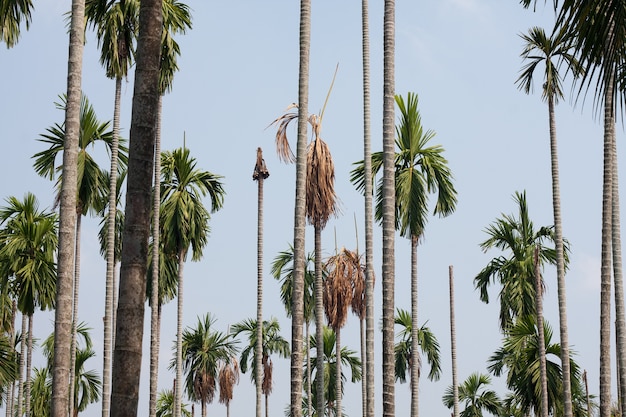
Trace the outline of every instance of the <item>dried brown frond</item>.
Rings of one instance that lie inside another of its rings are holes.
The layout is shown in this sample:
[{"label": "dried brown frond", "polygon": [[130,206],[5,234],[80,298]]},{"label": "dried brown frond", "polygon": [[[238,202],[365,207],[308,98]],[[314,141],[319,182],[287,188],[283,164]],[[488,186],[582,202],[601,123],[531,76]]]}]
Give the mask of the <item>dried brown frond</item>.
[{"label": "dried brown frond", "polygon": [[328,274],[324,287],[323,295],[323,299],[326,316],[331,327],[336,330],[344,326],[348,315],[348,307],[353,303],[353,290],[354,282],[357,278],[361,270],[360,260],[357,254],[344,248],[342,248],[338,254],[329,258],[326,263],[326,267]]},{"label": "dried brown frond", "polygon": [[358,255],[354,252],[355,261],[359,265],[355,270],[355,274],[352,283],[352,293],[353,291],[351,306],[352,312],[361,320],[365,320],[366,310],[366,293],[365,270],[365,266],[362,262],[362,256]]},{"label": "dried brown frond", "polygon": [[287,135],[286,130],[290,122],[298,117],[298,112],[290,112],[288,111],[294,108],[298,108],[297,104],[293,103],[285,109],[286,113],[274,120],[269,126],[276,125],[278,126],[276,137],[276,143],[277,153],[280,160],[286,163],[295,163],[296,158],[290,147]]},{"label": "dried brown frond", "polygon": [[223,364],[219,372],[219,387],[220,393],[219,402],[228,405],[231,400],[232,400],[234,387],[239,381],[239,366],[237,361],[233,356],[230,363]]},{"label": "dried brown frond", "polygon": [[264,373],[262,384],[262,391],[263,395],[270,395],[273,389],[273,382],[272,378],[273,370],[273,363],[270,357],[265,354],[262,359],[263,369],[263,375]]},{"label": "dried brown frond", "polygon": [[257,154],[255,166],[253,173],[253,180],[258,181],[256,180],[263,179],[267,179],[270,175],[262,155],[262,150],[259,146],[257,149]]},{"label": "dried brown frond", "polygon": [[310,224],[316,227],[324,228],[330,216],[337,213],[337,198],[334,188],[334,164],[327,144],[321,138],[317,137],[309,145],[307,151],[306,203],[306,208],[307,218]]},{"label": "dried brown frond", "polygon": [[215,379],[212,375],[207,372],[197,372],[194,378],[193,389],[194,387],[194,393],[197,399],[204,403],[210,403],[213,401],[216,387],[215,384]]}]

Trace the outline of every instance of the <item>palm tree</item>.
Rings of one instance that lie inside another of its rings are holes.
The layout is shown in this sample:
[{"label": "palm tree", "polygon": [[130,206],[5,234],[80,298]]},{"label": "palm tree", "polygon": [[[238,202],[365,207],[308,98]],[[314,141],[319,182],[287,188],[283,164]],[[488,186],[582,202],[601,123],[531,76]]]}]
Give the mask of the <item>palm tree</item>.
[{"label": "palm tree", "polygon": [[[28,415],[30,411],[30,400],[32,352],[33,337],[32,333],[34,312],[38,306],[42,311],[54,307],[56,284],[56,265],[54,261],[54,255],[57,248],[57,218],[54,213],[41,210],[34,194],[28,192],[22,201],[14,197],[8,197],[6,206],[0,208],[0,225],[5,227],[0,233],[0,260],[5,264],[6,272],[13,276],[13,281],[6,283],[17,299],[17,306],[22,315],[22,334],[17,405],[20,416],[22,411],[22,399],[25,399],[24,412]],[[26,359],[26,381],[23,385],[24,359]],[[22,387],[26,388],[22,397]]]},{"label": "palm tree", "polygon": [[[459,400],[464,402],[465,408],[460,414],[461,417],[482,417],[484,410],[495,416],[501,415],[502,405],[500,400],[496,392],[487,388],[491,381],[490,376],[478,373],[472,373],[459,387]],[[443,402],[446,407],[453,408],[454,399],[452,387],[448,387],[443,397]]]},{"label": "palm tree", "polygon": [[107,77],[115,79],[115,94],[113,124],[113,132],[111,150],[111,164],[109,182],[108,205],[108,220],[107,239],[109,243],[107,247],[106,258],[106,268],[103,367],[103,394],[102,417],[108,417],[110,409],[110,379],[113,330],[114,293],[115,283],[114,271],[116,262],[115,249],[116,228],[115,224],[118,192],[117,187],[119,136],[121,101],[122,79],[127,77],[128,71],[133,61],[135,40],[137,35],[139,7],[139,1],[127,0],[111,3],[106,11],[99,10],[103,2],[94,0],[86,0],[86,13],[89,22],[96,26],[98,43],[101,49],[100,63],[105,67]]},{"label": "palm tree", "polygon": [[[263,323],[262,307],[263,295],[263,191],[264,181],[270,175],[262,155],[262,149],[259,147],[257,151],[256,161],[253,173],[253,180],[257,182],[257,205],[258,209],[257,228],[257,323]],[[262,365],[263,347],[263,328],[257,325],[256,346],[255,350],[256,370],[255,380],[256,382],[256,417],[261,417],[262,379],[261,369]]]},{"label": "palm tree", "polygon": [[161,55],[161,33],[163,28],[162,1],[154,0],[142,0],[139,15],[139,29],[133,100],[133,108],[130,133],[130,144],[126,201],[126,218],[123,236],[122,261],[120,271],[120,293],[116,326],[115,348],[113,358],[111,401],[111,417],[133,415],[137,414],[139,378],[140,378],[142,346],[146,272],[147,266],[147,245],[150,229],[150,219],[144,214],[150,212],[156,127],[156,116],[159,106],[159,66]]},{"label": "palm tree", "polygon": [[395,417],[394,354],[395,264],[395,227],[396,223],[395,214],[396,203],[395,198],[394,130],[395,116],[394,102],[395,92],[395,0],[384,0],[383,35],[383,124],[382,128],[383,140],[382,217],[382,240],[382,303],[383,307],[382,320],[382,357],[383,379],[382,383],[383,401],[383,417]]},{"label": "palm tree", "polygon": [[[335,375],[336,380],[335,385],[337,389],[341,389],[341,329],[345,324],[348,314],[348,309],[353,303],[354,290],[356,286],[363,283],[363,271],[360,258],[357,253],[343,248],[339,252],[339,253],[329,258],[325,264],[325,268],[328,274],[324,282],[323,302],[326,316],[328,320],[329,325],[335,333],[336,337],[336,341],[337,367]],[[336,400],[336,415],[340,417],[342,412],[341,403],[341,392],[337,392],[335,396]]]},{"label": "palm tree", "polygon": [[545,32],[542,28],[532,27],[528,34],[521,35],[525,43],[524,49],[521,56],[530,61],[524,67],[517,81],[519,88],[524,90],[528,94],[532,89],[533,75],[538,65],[543,63],[545,67],[542,98],[548,102],[552,183],[554,225],[560,328],[560,333],[564,382],[564,402],[571,405],[569,358],[565,279],[565,260],[563,244],[560,199],[560,187],[555,115],[555,106],[563,96],[559,66],[564,63],[572,72],[574,76],[579,76],[582,70],[577,60],[571,53],[571,34],[563,27],[551,37],[546,36]]},{"label": "palm tree", "polygon": [[[442,154],[444,149],[440,146],[427,147],[428,142],[436,135],[432,130],[424,131],[418,107],[418,98],[416,94],[408,93],[406,104],[401,96],[396,96],[396,102],[401,114],[400,124],[396,127],[397,137],[396,144],[399,150],[395,155],[395,194],[396,208],[395,215],[396,227],[403,236],[411,239],[411,289],[413,328],[417,333],[417,246],[424,232],[428,214],[428,194],[438,192],[434,213],[445,217],[454,211],[456,204],[456,191],[452,183],[452,175]],[[362,191],[365,184],[364,174],[365,168],[362,160],[352,172],[351,181]],[[383,218],[383,188],[380,182],[377,191],[376,219],[380,222]],[[372,154],[372,172],[374,176],[383,166],[383,152]],[[418,383],[412,384],[412,417],[418,416]],[[418,381],[417,361],[413,360],[412,381]],[[417,351],[417,334],[413,338],[415,345],[411,351]]]},{"label": "palm tree", "polygon": [[[186,375],[184,383],[185,390],[189,399],[200,403],[202,408],[202,417],[206,417],[206,405],[212,402],[215,394],[220,366],[225,363],[230,363],[231,359],[237,352],[236,344],[229,334],[213,330],[215,320],[210,314],[199,317],[195,328],[186,328],[183,333],[181,354],[184,359],[183,368]],[[170,364],[170,368],[176,367],[177,357]],[[184,384],[176,383],[177,388]],[[182,382],[182,378],[175,380]]]},{"label": "palm tree", "polygon": [[[480,291],[480,300],[489,303],[488,287],[492,283],[498,282],[501,286],[499,297],[500,301],[500,308],[499,319],[500,329],[505,333],[514,323],[517,318],[529,315],[536,316],[536,311],[534,281],[535,277],[533,262],[533,254],[535,247],[539,246],[539,263],[542,265],[546,263],[555,264],[556,260],[555,250],[551,247],[545,246],[543,241],[554,242],[554,230],[550,227],[545,227],[535,230],[529,215],[525,192],[515,192],[515,200],[518,206],[518,217],[511,215],[504,215],[493,223],[485,230],[489,237],[479,245],[485,251],[494,248],[510,253],[506,255],[501,255],[491,260],[488,264],[474,279],[475,288]],[[568,244],[565,240],[565,258],[567,263]]]},{"label": "palm tree", "polygon": [[[98,141],[102,141],[106,144],[109,151],[114,147],[113,132],[109,130],[109,122],[99,122],[95,111],[85,95],[81,102],[78,165],[79,169],[78,180],[76,235],[74,279],[73,316],[70,368],[73,366],[75,353],[75,330],[77,319],[79,286],[80,268],[80,248],[81,222],[82,216],[92,213],[100,213],[103,209],[103,203],[108,192],[108,179],[106,174],[97,164],[94,158],[87,152],[88,148],[95,145]],[[55,163],[57,155],[63,148],[63,144],[66,139],[65,126],[57,124],[47,129],[47,133],[42,135],[41,142],[49,145],[48,149],[37,153],[33,156],[35,160],[34,167],[37,173],[41,176],[53,179],[56,171],[61,170]],[[118,156],[120,169],[125,169],[127,158],[127,149],[120,144]],[[57,108],[64,109],[67,105],[66,100],[62,96],[62,102],[57,104]],[[72,391],[74,384],[70,383],[70,397],[72,397]],[[74,374],[70,369],[70,380]],[[59,180],[63,177],[61,173]]]},{"label": "palm tree", "polygon": [[72,345],[73,297],[76,237],[78,176],[78,157],[80,138],[80,122],[82,71],[82,66],[85,32],[84,0],[72,0],[72,10],[69,28],[69,43],[67,89],[66,91],[67,103],[65,115],[65,135],[66,139],[63,143],[63,173],[59,196],[59,229],[57,266],[58,270],[55,308],[55,335],[56,355],[54,363],[51,406],[52,410],[52,417],[66,417],[70,406],[67,381],[73,376],[70,370],[72,365],[70,352]]},{"label": "palm tree", "polygon": [[[309,410],[308,416],[317,416],[332,415],[337,416],[340,411],[336,408],[339,404],[337,394],[343,395],[345,382],[348,380],[343,370],[341,373],[341,383],[339,388],[334,385],[338,382],[328,376],[335,375],[337,371],[337,361],[341,358],[341,364],[350,369],[352,384],[361,380],[361,371],[362,365],[356,352],[345,347],[342,348],[342,352],[337,356],[336,349],[336,334],[330,327],[324,327],[324,349],[317,349],[318,344],[316,335],[312,335],[310,343],[312,348],[316,348],[316,355],[323,353],[323,360],[319,361],[314,357],[311,363],[312,374],[315,381],[312,393],[316,406],[314,410]],[[326,377],[325,380],[323,396],[325,400],[323,407],[321,409],[316,405],[320,402],[318,398],[319,390],[318,379],[322,374]],[[317,365],[321,362],[323,365],[321,368]],[[324,371],[319,372],[320,368]]]},{"label": "palm tree", "polygon": [[[556,26],[567,28],[575,38],[574,53],[586,71],[581,82],[580,91],[593,85],[597,102],[603,104],[604,126],[604,137],[602,217],[601,284],[600,307],[600,415],[606,417],[610,415],[611,405],[610,317],[611,301],[611,263],[612,259],[616,285],[616,298],[619,304],[616,308],[616,328],[618,353],[617,362],[618,368],[620,398],[626,398],[626,357],[625,348],[626,342],[626,320],[623,309],[623,294],[617,294],[617,290],[623,292],[621,257],[621,247],[619,227],[619,201],[614,181],[617,177],[617,161],[615,157],[615,119],[618,90],[616,86],[620,69],[624,64],[626,24],[624,24],[625,10],[621,1],[564,0],[558,15]],[[566,417],[572,414],[567,410]],[[625,101],[623,95],[619,101]]]},{"label": "palm tree", "polygon": [[[171,91],[174,74],[178,69],[177,58],[180,53],[179,46],[172,36],[175,33],[184,33],[186,29],[191,27],[191,18],[188,6],[176,0],[163,1],[163,31],[161,37],[161,54],[159,80],[159,88],[160,94],[158,104],[157,123],[154,160],[155,164],[154,175],[153,218],[152,239],[153,243],[152,250],[152,268],[151,281],[152,287],[158,290],[159,272],[160,224],[160,188],[155,185],[160,183],[161,169],[161,132],[162,102],[164,94]],[[151,354],[150,369],[150,417],[154,417],[156,413],[156,402],[158,382],[158,364],[160,336],[160,296],[156,290],[151,295],[151,345],[150,350]]]},{"label": "palm tree", "polygon": [[33,9],[32,0],[8,0],[2,2],[0,5],[0,40],[6,44],[7,48],[11,48],[18,42],[21,31],[22,20],[26,28],[28,31],[31,20],[31,10]]},{"label": "palm tree", "polygon": [[[202,203],[201,198],[208,194],[211,199],[211,211],[214,212],[222,208],[225,192],[220,181],[221,177],[208,171],[203,171],[196,168],[196,161],[190,154],[188,148],[180,148],[170,152],[162,153],[161,209],[160,224],[165,253],[175,256],[178,263],[178,312],[176,370],[177,380],[182,380],[182,323],[183,301],[183,270],[189,249],[191,248],[193,261],[198,261],[202,256],[202,251],[207,242],[209,231],[208,222],[210,218],[209,212]],[[178,384],[175,393],[178,405],[182,392]]]},{"label": "palm tree", "polygon": [[[257,386],[261,385],[262,393],[265,397],[265,416],[269,417],[268,398],[273,389],[273,382],[272,378],[273,370],[273,363],[269,355],[276,353],[281,357],[286,358],[290,356],[289,342],[280,335],[280,324],[276,318],[272,318],[263,322],[263,327],[257,325],[259,322],[252,319],[248,319],[231,326],[231,332],[233,339],[242,333],[246,334],[249,342],[247,346],[241,352],[240,360],[241,372],[246,373],[249,365],[251,369],[250,377],[252,381]],[[259,362],[257,346],[261,345],[261,359]],[[261,328],[261,339],[259,340],[259,327]]]},{"label": "palm tree", "polygon": [[[157,417],[173,417],[174,399],[174,395],[172,390],[162,390],[157,397],[156,414]],[[181,415],[185,417],[193,417],[193,415],[187,408],[187,404],[181,404]]]},{"label": "palm tree", "polygon": [[[527,315],[519,318],[514,325],[507,331],[502,346],[488,360],[488,370],[496,377],[502,376],[506,371],[506,380],[508,388],[513,392],[506,400],[507,406],[517,408],[524,414],[532,412],[537,416],[541,409],[540,351],[536,316]],[[551,342],[552,330],[548,323],[544,320],[547,386],[549,412],[553,415],[564,415],[562,368],[560,361],[560,344]],[[587,406],[585,392],[581,379],[580,368],[570,356],[570,367],[572,375],[572,393],[573,415],[580,416],[586,415]]]},{"label": "palm tree", "polygon": [[228,362],[221,363],[218,377],[219,383],[219,389],[220,393],[219,402],[226,405],[227,413],[227,417],[230,417],[230,402],[233,397],[233,387],[239,383],[239,365],[235,357],[231,357]]},{"label": "palm tree", "polygon": [[[417,360],[417,368],[421,369],[421,362],[419,354],[414,355],[412,350],[414,345],[412,340],[415,332],[412,330],[413,322],[410,313],[406,310],[398,308],[396,313],[395,324],[400,325],[401,329],[397,336],[398,340],[395,346],[395,378],[402,383],[406,382],[407,369],[411,380],[411,384],[414,384],[413,374],[410,372],[413,368],[413,361]],[[430,371],[428,375],[429,380],[439,380],[441,373],[441,364],[439,343],[429,327],[425,325],[419,328],[417,334],[419,347],[426,356],[427,360],[430,365]]]},{"label": "palm tree", "polygon": [[31,412],[33,417],[50,417],[50,400],[52,393],[52,388],[50,371],[48,367],[38,368],[33,368],[34,375],[32,379],[31,402]]},{"label": "palm tree", "polygon": [[[294,255],[295,251],[293,246],[289,244],[289,249],[281,252],[276,256],[273,262],[271,272],[275,279],[282,281],[280,289],[281,298],[286,311],[287,317],[292,317],[295,273],[294,272],[295,268]],[[314,293],[315,275],[312,267],[315,262],[315,253],[309,252],[305,260],[304,271],[303,304],[303,317],[305,329],[306,344],[305,351],[307,368],[310,372],[310,348],[309,344],[310,340],[309,327],[314,317]],[[307,375],[306,379],[307,383],[307,409],[313,409],[311,389],[311,376]],[[292,358],[294,354],[292,351]]]},{"label": "palm tree", "polygon": [[374,417],[374,318],[373,305],[374,285],[373,252],[373,225],[372,202],[371,149],[370,106],[370,57],[369,24],[369,11],[368,0],[362,0],[362,38],[363,60],[363,98],[364,120],[364,149],[365,187],[364,191],[365,237],[365,274],[366,278],[365,293],[365,303],[366,337],[365,358],[363,372],[362,388],[363,416]]}]

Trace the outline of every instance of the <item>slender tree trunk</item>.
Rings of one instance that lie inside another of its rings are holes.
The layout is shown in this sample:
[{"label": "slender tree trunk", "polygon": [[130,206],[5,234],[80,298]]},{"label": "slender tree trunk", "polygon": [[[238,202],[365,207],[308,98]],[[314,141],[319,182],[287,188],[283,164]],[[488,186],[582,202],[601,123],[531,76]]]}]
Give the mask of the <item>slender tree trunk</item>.
[{"label": "slender tree trunk", "polygon": [[311,362],[310,357],[310,329],[308,321],[305,328],[306,346],[306,350],[307,372],[307,416],[311,416],[311,413],[313,409],[312,400]]},{"label": "slender tree trunk", "polygon": [[360,335],[360,357],[362,365],[361,369],[362,375],[361,386],[362,404],[362,416],[365,417],[367,412],[366,405],[367,394],[366,377],[366,344],[365,323],[365,319],[359,319]]},{"label": "slender tree trunk", "polygon": [[301,0],[300,17],[300,44],[299,67],[298,96],[298,133],[296,157],[296,182],[294,220],[294,263],[292,296],[293,302],[292,307],[291,380],[290,404],[292,417],[302,417],[302,353],[303,304],[305,263],[305,237],[306,215],[305,207],[306,197],[306,158],[308,107],[309,75],[310,38],[311,24],[311,0]]},{"label": "slender tree trunk", "polygon": [[363,67],[363,106],[364,160],[365,206],[364,210],[365,216],[365,261],[366,297],[365,356],[363,363],[364,372],[362,381],[363,391],[363,417],[374,417],[374,303],[373,236],[372,192],[371,149],[370,114],[370,77],[369,22],[368,0],[362,0],[362,45]]},{"label": "slender tree trunk", "polygon": [[84,18],[85,0],[72,0],[72,10],[70,23],[66,110],[65,115],[65,135],[63,155],[63,173],[61,181],[59,212],[59,235],[57,269],[57,282],[54,335],[54,364],[52,374],[51,417],[67,417],[69,397],[70,363],[72,312],[74,253],[76,225],[77,177],[77,159],[79,144],[82,65],[84,42]]},{"label": "slender tree trunk", "polygon": [[339,326],[336,331],[336,370],[335,374],[336,392],[336,399],[335,403],[336,409],[336,417],[342,417],[342,391],[341,368],[341,341],[340,337],[341,333],[341,329]]},{"label": "slender tree trunk", "polygon": [[150,417],[156,417],[156,407],[158,384],[159,340],[159,312],[160,308],[159,295],[159,268],[160,262],[159,258],[160,238],[160,187],[161,165],[161,124],[162,102],[163,96],[160,94],[159,99],[157,119],[157,126],[155,140],[155,145],[153,194],[152,242],[153,240],[152,252],[151,301],[151,325],[150,354],[150,396],[149,409]]},{"label": "slender tree trunk", "polygon": [[[262,312],[263,290],[263,199],[264,173],[256,173],[259,174],[256,179],[258,188],[257,192],[258,204],[257,235],[257,320],[255,354],[256,370],[256,417],[262,417],[262,390],[263,374],[262,370],[263,342],[263,316]],[[258,159],[263,157],[261,153],[257,158],[257,165],[259,164]],[[261,152],[261,147],[257,152]]]},{"label": "slender tree trunk", "polygon": [[201,405],[201,413],[202,417],[206,417],[206,407],[207,409],[206,403],[202,402]]},{"label": "slender tree trunk", "polygon": [[563,387],[564,417],[572,417],[571,380],[567,317],[565,271],[565,262],[562,227],[560,200],[560,186],[557,143],[554,100],[554,96],[548,97],[550,141],[551,167],[553,202],[553,211],[555,230],[555,244],[557,268],[557,279],[558,295],[560,330],[561,360],[563,376]]},{"label": "slender tree trunk", "polygon": [[181,417],[183,384],[182,367],[182,343],[183,321],[183,271],[186,254],[186,250],[179,250],[178,259],[178,282],[177,305],[177,321],[176,356],[176,381],[174,417]]},{"label": "slender tree trunk", "polygon": [[[10,417],[13,416],[14,407],[15,389],[15,380],[9,384],[9,390],[7,395],[6,412],[6,417]],[[9,336],[9,340],[11,341],[13,348],[15,345],[15,319],[17,312],[17,304],[16,300],[13,300],[12,303],[11,326],[11,330]]]},{"label": "slender tree trunk", "polygon": [[25,387],[24,400],[25,398],[24,415],[30,417],[31,413],[30,405],[31,407],[31,394],[32,380],[31,376],[32,364],[33,338],[32,331],[33,333],[33,314],[28,315],[28,336],[27,353],[26,372]]},{"label": "slender tree trunk", "polygon": [[412,324],[411,333],[411,417],[418,417],[419,411],[419,335],[418,312],[418,284],[417,257],[418,236],[411,236],[411,320]]},{"label": "slender tree trunk", "polygon": [[158,88],[160,61],[162,23],[162,2],[157,0],[142,0],[140,5],[139,28],[130,138],[129,159],[126,201],[126,220],[124,226],[118,312],[115,335],[115,347],[113,360],[111,410],[111,417],[124,417],[137,415],[141,369],[142,347],[146,277],[148,248],[154,155],[155,128],[160,94]]},{"label": "slender tree trunk", "polygon": [[316,395],[316,404],[315,408],[318,415],[324,415],[325,404],[324,391],[324,343],[323,332],[324,334],[323,291],[322,262],[321,226],[315,225],[314,229],[315,239],[315,297],[316,337]]},{"label": "slender tree trunk", "polygon": [[72,327],[71,344],[70,357],[69,400],[69,414],[70,416],[74,414],[75,396],[76,355],[77,345],[76,337],[78,321],[78,305],[80,276],[80,244],[81,230],[82,216],[79,212],[77,215],[76,228],[76,242],[75,255],[74,278],[73,314]]},{"label": "slender tree trunk", "polygon": [[546,358],[545,339],[543,323],[543,312],[541,276],[539,257],[539,248],[535,246],[534,255],[535,292],[535,298],[536,306],[538,339],[540,370],[541,394],[541,413],[539,417],[549,417],[548,396],[547,371],[546,364]]},{"label": "slender tree trunk", "polygon": [[108,204],[108,218],[107,241],[106,264],[105,303],[104,332],[103,366],[102,387],[102,417],[109,417],[110,409],[110,393],[112,338],[113,293],[115,277],[115,240],[117,197],[117,182],[120,114],[122,78],[116,77],[115,99],[113,123],[113,137],[111,149],[111,163]]},{"label": "slender tree trunk", "polygon": [[265,417],[269,417],[269,411],[268,400],[268,396],[269,395],[265,394]]},{"label": "slender tree trunk", "polygon": [[602,214],[601,277],[600,318],[600,417],[610,417],[611,407],[611,365],[610,361],[611,337],[611,247],[612,215],[612,138],[611,131],[614,124],[613,77],[609,76],[610,80],[605,93],[604,114],[604,160],[603,183]]},{"label": "slender tree trunk", "polygon": [[16,415],[20,417],[24,414],[23,411],[23,394],[25,366],[25,362],[27,347],[27,343],[26,336],[28,329],[27,319],[27,315],[21,312],[22,316],[21,331],[22,332],[20,344],[19,374],[18,383],[18,391],[16,409]]},{"label": "slender tree trunk", "polygon": [[449,277],[450,299],[450,316],[451,350],[452,374],[453,398],[453,413],[452,417],[459,417],[459,400],[458,385],[457,362],[456,337],[455,312],[454,305],[454,281],[453,266],[449,265]]},{"label": "slender tree trunk", "polygon": [[614,297],[616,314],[615,324],[616,330],[616,347],[618,398],[621,414],[623,417],[625,409],[623,403],[626,398],[626,354],[625,350],[626,346],[626,330],[624,298],[622,262],[621,237],[620,216],[619,189],[617,155],[617,148],[615,136],[615,125],[613,125],[611,130],[612,142],[612,244],[613,270],[615,293]]},{"label": "slender tree trunk", "polygon": [[395,168],[394,164],[395,146],[395,56],[395,0],[384,0],[384,28],[383,111],[383,257],[382,261],[383,299],[382,328],[383,350],[382,354],[383,396],[383,417],[395,417],[394,333],[395,295]]}]

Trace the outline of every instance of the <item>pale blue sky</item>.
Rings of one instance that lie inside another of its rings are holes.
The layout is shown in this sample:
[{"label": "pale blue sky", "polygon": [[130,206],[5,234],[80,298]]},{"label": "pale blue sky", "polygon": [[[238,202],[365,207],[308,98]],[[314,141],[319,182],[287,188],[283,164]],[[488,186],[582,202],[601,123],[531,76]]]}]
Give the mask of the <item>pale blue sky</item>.
[{"label": "pale blue sky", "polygon": [[[554,13],[540,6],[536,12],[525,10],[514,0],[440,0],[396,3],[396,93],[418,92],[423,125],[438,132],[432,143],[442,145],[455,179],[459,202],[455,213],[447,219],[431,218],[419,251],[419,322],[427,321],[441,344],[443,372],[440,382],[420,381],[420,410],[423,416],[450,415],[440,400],[451,380],[448,294],[448,265],[455,266],[458,364],[461,381],[474,371],[486,372],[486,360],[499,346],[497,291],[492,291],[492,304],[481,304],[472,279],[499,252],[482,253],[478,245],[486,236],[483,230],[502,213],[517,213],[512,194],[526,189],[531,217],[537,227],[552,224],[547,108],[538,91],[529,97],[515,88],[523,42],[518,35],[536,24],[550,30]],[[297,98],[299,9],[298,1],[227,1],[190,0],[194,28],[178,39],[182,51],[173,91],[163,98],[163,150],[171,150],[186,143],[202,168],[223,176],[227,194],[224,208],[211,218],[211,235],[202,260],[185,266],[185,326],[195,324],[197,316],[211,311],[219,329],[256,314],[256,185],[251,178],[256,148],[261,146],[271,175],[265,183],[265,254],[264,315],[279,318],[285,338],[290,339],[290,326],[278,296],[278,286],[269,273],[273,258],[292,241],[295,168],[278,162],[274,146],[274,129],[266,127]],[[557,109],[564,236],[570,241],[572,253],[567,282],[570,345],[581,368],[588,371],[591,394],[598,394],[599,342],[599,276],[602,161],[602,130],[589,105],[572,107],[567,99]],[[53,184],[35,175],[31,156],[44,148],[36,139],[50,126],[63,121],[63,114],[53,104],[66,89],[68,39],[63,15],[70,7],[70,0],[37,1],[31,29],[12,50],[0,49],[5,101],[0,132],[9,154],[1,168],[0,199],[33,191],[44,207],[53,205]],[[316,113],[321,109],[337,63],[340,69],[324,116],[322,136],[329,146],[335,162],[337,191],[343,213],[329,222],[323,234],[325,256],[332,253],[336,244],[355,249],[355,214],[358,220],[359,251],[363,251],[363,200],[348,181],[352,163],[363,158],[362,131],[361,1],[313,2],[309,110]],[[101,373],[102,327],[105,263],[98,251],[97,219],[83,221],[81,274],[80,319],[89,322],[98,355],[89,366]],[[370,2],[372,150],[382,150],[382,2]],[[101,120],[112,120],[114,82],[105,78],[98,60],[97,43],[90,33],[85,49],[82,86]],[[176,329],[176,305],[170,302],[163,310],[160,389],[171,387],[174,372],[167,370]],[[396,306],[409,309],[410,241],[398,236],[396,243]],[[275,358],[275,389],[270,398],[270,413],[278,417],[289,400],[289,360]],[[243,375],[230,408],[234,417],[254,414],[254,389],[247,375]],[[545,313],[558,339],[555,269],[545,270],[547,288]],[[139,415],[147,415],[149,335],[146,331]],[[360,385],[348,384],[343,402],[347,415],[360,415]],[[131,75],[123,88],[122,135],[128,137],[133,86]],[[409,416],[409,385],[396,385],[396,416]],[[346,346],[358,350],[358,320],[351,316],[341,338]],[[375,314],[380,318],[380,229],[376,227],[375,256],[377,281]],[[52,331],[52,314],[35,315],[35,336],[42,339]],[[380,383],[380,336],[377,332],[375,369]],[[209,415],[225,414],[224,406],[215,401],[209,408]],[[100,405],[90,407],[84,416],[100,416]],[[313,251],[312,229],[307,227],[307,251]],[[502,396],[507,392],[503,382],[497,379],[493,385]],[[382,391],[377,382],[376,407],[381,409]],[[98,150],[101,162],[108,167],[103,150]],[[295,139],[295,127],[287,133]],[[34,366],[44,365],[39,357]]]}]

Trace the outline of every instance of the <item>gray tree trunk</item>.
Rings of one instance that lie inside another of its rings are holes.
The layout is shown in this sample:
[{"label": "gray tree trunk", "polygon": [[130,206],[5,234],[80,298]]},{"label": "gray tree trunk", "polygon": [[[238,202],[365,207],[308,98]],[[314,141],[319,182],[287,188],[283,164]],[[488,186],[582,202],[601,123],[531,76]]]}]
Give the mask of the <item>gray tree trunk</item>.
[{"label": "gray tree trunk", "polygon": [[292,417],[302,417],[302,382],[303,370],[302,350],[303,305],[305,258],[305,237],[306,215],[305,207],[306,197],[306,157],[309,81],[310,32],[311,28],[311,0],[301,0],[300,15],[298,101],[298,116],[296,163],[296,181],[294,219],[294,262],[292,298],[292,318],[291,369],[290,375],[291,381],[290,404]]},{"label": "gray tree trunk", "polygon": [[452,417],[459,417],[460,413],[459,408],[458,378],[457,369],[457,360],[456,337],[455,312],[454,305],[454,281],[453,266],[449,265],[449,277],[450,299],[450,316],[451,350],[452,372],[453,400],[453,413]]},{"label": "gray tree trunk", "polygon": [[411,326],[411,367],[410,371],[411,377],[411,417],[418,417],[419,411],[419,335],[418,312],[418,284],[417,257],[418,236],[411,236]]},{"label": "gray tree trunk", "polygon": [[33,339],[33,316],[32,314],[28,316],[28,336],[27,349],[26,376],[24,392],[25,401],[24,412],[24,416],[30,416],[31,391],[32,381],[31,375],[32,363]]},{"label": "gray tree trunk", "polygon": [[315,226],[314,230],[315,252],[315,299],[316,343],[316,395],[317,393],[315,410],[319,416],[324,415],[325,406],[324,377],[324,340],[323,335],[324,331],[323,300],[322,254],[321,231],[321,227]]},{"label": "gray tree trunk", "polygon": [[545,339],[543,323],[542,283],[539,256],[539,248],[535,246],[534,255],[535,291],[535,296],[537,320],[538,338],[540,369],[541,395],[541,413],[538,417],[549,417],[548,398],[548,392],[547,375],[546,360]]},{"label": "gray tree trunk", "polygon": [[264,178],[261,174],[257,179],[258,216],[257,223],[257,324],[256,335],[257,337],[255,349],[256,374],[256,417],[262,417],[262,393],[263,371],[262,367],[263,345],[263,316],[262,312],[263,294],[263,194]]},{"label": "gray tree trunk", "polygon": [[394,165],[395,145],[395,23],[395,0],[384,0],[384,46],[383,91],[383,238],[382,281],[383,297],[382,330],[383,348],[382,356],[383,396],[382,413],[384,417],[395,417],[394,335],[395,293],[395,169]]},{"label": "gray tree trunk", "polygon": [[177,305],[177,323],[176,346],[176,380],[174,417],[181,417],[182,407],[182,395],[184,387],[182,373],[182,344],[183,322],[183,272],[186,255],[186,250],[180,250],[178,256],[178,282]]},{"label": "gray tree trunk", "polygon": [[124,227],[120,275],[118,311],[115,335],[115,347],[113,359],[111,410],[111,417],[124,417],[137,415],[141,369],[142,347],[146,277],[152,189],[156,121],[160,94],[158,86],[160,63],[162,20],[162,3],[157,0],[142,0],[140,5],[139,28],[131,126],[126,201],[126,219]]},{"label": "gray tree trunk", "polygon": [[82,65],[84,42],[84,18],[85,0],[72,0],[72,7],[69,34],[69,44],[67,90],[67,98],[65,116],[65,135],[63,155],[63,173],[61,181],[59,212],[59,235],[57,269],[57,282],[54,335],[54,364],[52,375],[51,417],[67,417],[68,413],[70,364],[74,262],[74,249],[76,237],[77,166],[77,159],[79,144]]},{"label": "gray tree trunk", "polygon": [[15,412],[18,417],[21,417],[23,414],[23,406],[22,408],[24,394],[23,391],[25,375],[25,361],[27,349],[27,341],[26,337],[28,330],[28,324],[27,315],[21,312],[22,316],[21,331],[20,352],[19,367],[18,388],[17,403],[15,406]]},{"label": "gray tree trunk", "polygon": [[74,416],[75,379],[76,354],[77,346],[76,336],[78,321],[78,305],[80,276],[80,241],[81,231],[82,215],[78,214],[76,224],[76,243],[75,254],[74,277],[74,294],[72,312],[73,310],[72,330],[70,350],[70,362],[69,393],[69,416]]}]

